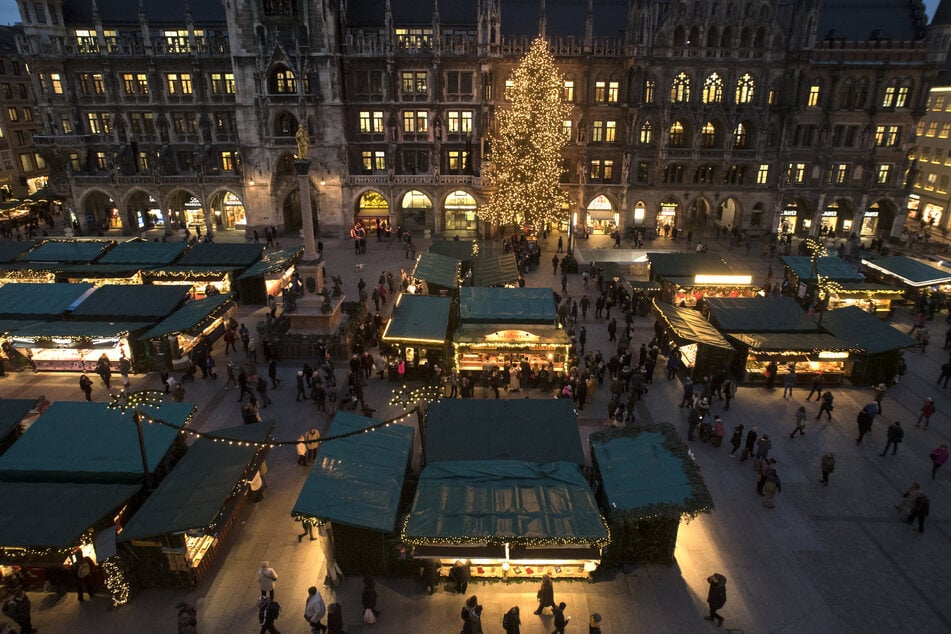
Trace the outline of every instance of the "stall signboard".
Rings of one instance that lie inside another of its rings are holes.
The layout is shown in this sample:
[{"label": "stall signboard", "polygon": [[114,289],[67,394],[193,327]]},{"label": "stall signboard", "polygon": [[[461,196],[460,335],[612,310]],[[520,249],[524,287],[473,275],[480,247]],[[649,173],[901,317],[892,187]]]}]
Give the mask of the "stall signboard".
[{"label": "stall signboard", "polygon": [[486,335],[484,340],[491,342],[536,342],[541,339],[538,335],[522,330],[500,330]]}]

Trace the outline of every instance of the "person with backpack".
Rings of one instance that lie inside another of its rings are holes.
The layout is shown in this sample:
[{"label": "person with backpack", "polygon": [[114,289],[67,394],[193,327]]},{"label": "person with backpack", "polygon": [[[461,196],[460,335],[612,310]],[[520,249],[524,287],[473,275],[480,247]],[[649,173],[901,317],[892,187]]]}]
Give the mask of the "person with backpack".
[{"label": "person with backpack", "polygon": [[520,634],[520,612],[518,606],[514,606],[503,616],[502,625],[505,634]]},{"label": "person with backpack", "polygon": [[279,603],[266,597],[261,597],[259,605],[259,620],[261,624],[260,634],[280,634],[279,630],[276,629],[275,622],[279,618],[281,611],[281,607]]},{"label": "person with backpack", "polygon": [[557,607],[553,607],[553,613],[554,617],[553,621],[554,627],[553,634],[565,634],[565,629],[570,620],[571,616],[565,616],[566,602],[560,602]]}]

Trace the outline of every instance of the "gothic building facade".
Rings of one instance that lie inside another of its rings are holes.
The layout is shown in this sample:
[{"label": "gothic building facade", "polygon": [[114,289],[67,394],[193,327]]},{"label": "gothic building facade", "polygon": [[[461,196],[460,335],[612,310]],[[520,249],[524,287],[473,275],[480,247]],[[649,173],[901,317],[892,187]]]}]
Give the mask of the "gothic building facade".
[{"label": "gothic building facade", "polygon": [[493,0],[139,0],[137,7],[124,0],[18,0],[25,29],[19,48],[29,63],[45,132],[35,140],[51,171],[51,184],[88,228],[134,231],[152,225],[204,224],[207,229],[300,228],[299,190],[293,164],[298,125],[308,131],[312,210],[321,234],[343,234],[357,220],[468,237],[485,231],[475,213],[492,189],[491,135],[496,108],[505,108],[508,76],[537,34],[545,36],[565,78],[564,95],[574,114],[562,124],[567,141],[561,179],[572,202],[564,217],[594,233],[635,226],[774,231],[888,234],[900,232],[915,171],[915,126],[925,111],[930,85],[947,58],[951,25],[942,20],[928,25],[920,0],[822,0],[617,0],[568,0],[554,4]]}]

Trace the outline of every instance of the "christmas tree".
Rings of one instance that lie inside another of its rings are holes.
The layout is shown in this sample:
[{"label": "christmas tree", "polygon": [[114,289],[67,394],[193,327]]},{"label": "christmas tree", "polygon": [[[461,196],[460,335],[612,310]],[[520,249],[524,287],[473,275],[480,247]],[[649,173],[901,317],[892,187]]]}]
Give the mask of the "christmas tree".
[{"label": "christmas tree", "polygon": [[506,88],[510,106],[498,109],[496,132],[490,136],[494,169],[493,183],[496,189],[478,213],[483,221],[498,225],[527,223],[542,226],[547,223],[553,224],[567,220],[567,198],[559,182],[562,169],[562,150],[567,141],[562,130],[563,121],[570,118],[572,107],[562,99],[564,80],[556,66],[545,39],[539,37],[533,43],[530,50],[512,74],[512,84]]}]

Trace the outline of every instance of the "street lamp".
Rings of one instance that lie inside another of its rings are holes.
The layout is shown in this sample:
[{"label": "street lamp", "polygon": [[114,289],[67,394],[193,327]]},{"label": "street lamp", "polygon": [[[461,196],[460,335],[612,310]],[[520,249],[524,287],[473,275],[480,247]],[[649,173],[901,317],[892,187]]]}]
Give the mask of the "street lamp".
[{"label": "street lamp", "polygon": [[143,481],[146,489],[152,489],[152,475],[149,467],[146,449],[142,429],[142,414],[137,408],[143,405],[160,406],[165,395],[161,392],[156,390],[146,390],[134,392],[123,391],[119,393],[110,395],[111,402],[107,405],[107,409],[118,410],[124,413],[128,410],[132,409],[132,418],[136,426],[143,472]]}]

